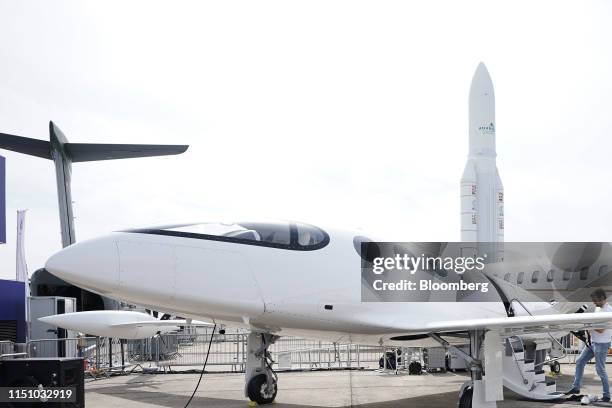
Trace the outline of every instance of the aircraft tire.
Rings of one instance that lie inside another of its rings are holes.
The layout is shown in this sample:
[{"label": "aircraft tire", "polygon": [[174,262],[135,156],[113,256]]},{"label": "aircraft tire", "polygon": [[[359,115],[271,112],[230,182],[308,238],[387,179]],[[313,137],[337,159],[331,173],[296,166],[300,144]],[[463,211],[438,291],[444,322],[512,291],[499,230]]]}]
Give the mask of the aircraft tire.
[{"label": "aircraft tire", "polygon": [[463,392],[460,397],[459,400],[457,407],[460,408],[472,408],[472,404],[473,388],[470,386],[464,389]]},{"label": "aircraft tire", "polygon": [[255,402],[260,405],[269,404],[273,402],[276,396],[277,392],[277,385],[275,381],[272,392],[267,391],[267,378],[266,374],[259,374],[250,379],[248,383],[247,389],[247,393],[250,400]]}]

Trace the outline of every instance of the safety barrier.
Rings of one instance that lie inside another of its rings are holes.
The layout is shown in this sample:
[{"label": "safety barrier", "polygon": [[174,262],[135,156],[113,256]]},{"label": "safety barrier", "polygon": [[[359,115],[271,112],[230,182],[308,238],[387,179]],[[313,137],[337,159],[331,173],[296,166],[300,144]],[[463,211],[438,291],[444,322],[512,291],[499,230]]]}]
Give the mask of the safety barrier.
[{"label": "safety barrier", "polygon": [[[204,363],[211,338],[210,330],[194,331],[164,334],[141,340],[124,340],[90,337],[32,340],[27,343],[26,350],[29,357],[84,357],[86,372],[95,375],[120,370],[132,370],[137,367],[149,369],[171,370],[178,367],[182,369],[200,369]],[[384,348],[373,346],[364,346],[317,341],[290,337],[284,337],[277,340],[270,348],[277,369],[323,369],[369,367],[377,367]],[[247,345],[247,332],[237,331],[234,333],[214,334],[207,363],[207,370],[237,372],[242,372],[245,368]]]},{"label": "safety barrier", "polygon": [[3,359],[5,355],[6,356],[13,355],[15,352],[15,343],[9,340],[2,340],[4,341],[0,341],[0,359]]},{"label": "safety barrier", "polygon": [[[119,372],[133,371],[137,369],[156,371],[189,370],[199,370],[204,363],[211,338],[211,328],[190,328],[182,332],[164,334],[141,340],[124,340],[90,337],[32,340],[25,345],[28,357],[83,357],[86,373],[94,377]],[[421,349],[407,348],[391,348],[343,343],[325,342],[292,337],[280,337],[269,349],[275,363],[274,368],[278,370],[306,370],[364,368],[379,368],[381,361],[384,368],[393,370],[406,369],[412,360],[424,363]],[[237,330],[234,332],[221,334],[217,332],[213,335],[206,371],[243,372],[245,368],[248,332]],[[13,354],[15,346],[12,342],[2,341],[0,345],[0,356],[4,354],[8,358],[22,357]],[[569,337],[561,340],[573,349],[576,345]],[[566,362],[572,362],[576,355],[571,353]]]},{"label": "safety barrier", "polygon": [[77,357],[77,352],[78,338],[66,338],[64,339],[44,339],[31,341],[27,342],[26,351],[29,357]]}]

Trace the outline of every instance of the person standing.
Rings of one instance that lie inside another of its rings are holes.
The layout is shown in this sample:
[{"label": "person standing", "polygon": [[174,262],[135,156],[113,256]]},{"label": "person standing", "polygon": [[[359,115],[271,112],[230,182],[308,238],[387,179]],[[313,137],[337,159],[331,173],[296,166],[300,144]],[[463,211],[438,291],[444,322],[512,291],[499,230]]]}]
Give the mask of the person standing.
[{"label": "person standing", "polygon": [[[566,392],[566,395],[575,394],[579,394],[585,366],[594,356],[596,367],[596,371],[601,380],[603,388],[602,402],[610,402],[610,390],[606,368],[606,357],[611,344],[612,331],[608,329],[595,329],[590,331],[591,337],[591,346],[585,347],[576,361],[576,365],[574,381],[570,390]],[[591,293],[591,299],[596,308],[595,312],[612,312],[612,307],[608,304],[606,294],[604,290],[600,288]]]}]

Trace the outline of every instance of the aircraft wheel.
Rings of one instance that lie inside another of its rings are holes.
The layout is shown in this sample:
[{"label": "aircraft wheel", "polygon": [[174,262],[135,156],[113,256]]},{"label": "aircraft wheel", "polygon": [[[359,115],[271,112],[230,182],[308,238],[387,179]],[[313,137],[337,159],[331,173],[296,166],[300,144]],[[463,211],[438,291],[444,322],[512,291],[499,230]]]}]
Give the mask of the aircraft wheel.
[{"label": "aircraft wheel", "polygon": [[464,388],[459,400],[457,407],[460,408],[472,408],[472,403],[473,389],[472,385]]},{"label": "aircraft wheel", "polygon": [[277,385],[275,381],[271,388],[268,386],[266,374],[260,374],[250,379],[247,388],[247,393],[250,400],[255,402],[260,405],[269,404],[273,402],[277,393]]}]

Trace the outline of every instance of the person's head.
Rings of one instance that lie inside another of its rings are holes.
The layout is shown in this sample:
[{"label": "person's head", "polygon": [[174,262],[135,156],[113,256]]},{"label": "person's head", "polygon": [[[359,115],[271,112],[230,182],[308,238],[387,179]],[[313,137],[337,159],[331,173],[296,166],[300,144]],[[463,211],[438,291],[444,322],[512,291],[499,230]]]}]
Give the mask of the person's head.
[{"label": "person's head", "polygon": [[602,307],[606,302],[607,297],[605,292],[602,288],[598,288],[591,293],[591,298],[593,302],[593,304],[597,307]]}]

